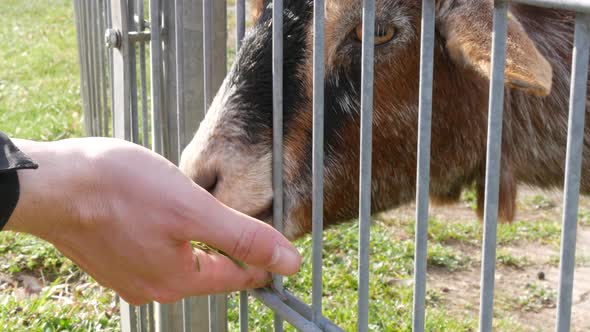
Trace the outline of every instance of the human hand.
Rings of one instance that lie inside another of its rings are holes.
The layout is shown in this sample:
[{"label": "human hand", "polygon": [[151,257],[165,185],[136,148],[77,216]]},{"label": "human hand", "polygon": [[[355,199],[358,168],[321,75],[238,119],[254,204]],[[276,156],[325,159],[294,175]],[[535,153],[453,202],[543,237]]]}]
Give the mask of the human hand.
[{"label": "human hand", "polygon": [[[104,286],[114,290],[129,303],[137,305],[153,301],[169,303],[186,297],[228,292],[265,286],[271,278],[269,272],[290,276],[298,271],[301,257],[287,239],[267,224],[249,217],[225,206],[182,174],[174,165],[162,157],[134,144],[119,140],[103,138],[87,138],[48,143],[14,140],[17,146],[36,161],[40,167],[34,171],[19,171],[21,197],[17,207],[5,229],[28,233],[47,240]],[[227,253],[231,257],[248,265],[245,270],[223,255],[197,250],[195,257],[190,241],[199,241]]]}]

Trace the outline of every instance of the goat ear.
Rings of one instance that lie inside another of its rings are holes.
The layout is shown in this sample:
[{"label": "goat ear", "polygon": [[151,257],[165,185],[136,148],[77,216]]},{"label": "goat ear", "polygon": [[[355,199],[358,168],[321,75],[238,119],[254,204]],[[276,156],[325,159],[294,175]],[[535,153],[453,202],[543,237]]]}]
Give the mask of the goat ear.
[{"label": "goat ear", "polygon": [[265,3],[268,2],[265,0],[251,0],[251,14],[252,22],[257,22],[261,15],[264,10]]},{"label": "goat ear", "polygon": [[[486,78],[490,79],[491,61],[491,53],[493,22],[493,1],[455,0],[451,1],[439,2],[437,21],[439,31],[446,40],[446,47],[450,56],[455,63],[471,68]],[[542,97],[548,95],[551,91],[553,71],[550,64],[545,57],[541,54],[520,23],[510,12],[508,18],[507,45],[505,78],[506,86],[526,91],[531,94]]]}]

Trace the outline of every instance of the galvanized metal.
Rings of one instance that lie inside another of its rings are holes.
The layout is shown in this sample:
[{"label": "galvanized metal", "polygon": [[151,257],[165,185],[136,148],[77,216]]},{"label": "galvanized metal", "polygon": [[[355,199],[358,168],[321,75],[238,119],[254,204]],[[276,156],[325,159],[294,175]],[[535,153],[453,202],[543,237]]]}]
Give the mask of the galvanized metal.
[{"label": "galvanized metal", "polygon": [[212,21],[212,0],[203,0],[203,50],[204,82],[204,110],[207,111],[211,103],[213,97],[212,84]]},{"label": "galvanized metal", "polygon": [[[185,142],[185,131],[181,129],[185,120],[184,99],[185,88],[184,87],[184,30],[184,2],[181,0],[174,1],[175,19],[175,41],[176,55],[175,59],[176,79],[176,108],[178,135],[177,153],[180,157],[183,148],[181,142]],[[192,313],[193,309],[190,297],[182,300],[182,309],[183,331],[188,332],[192,331]]]},{"label": "galvanized metal", "polygon": [[241,48],[242,42],[245,35],[246,25],[246,3],[245,5],[246,0],[236,0],[236,49],[238,52]]},{"label": "galvanized metal", "polygon": [[[157,153],[161,154],[164,152],[163,145],[163,123],[164,119],[162,106],[161,91],[162,66],[161,13],[160,0],[150,0],[149,12],[150,10],[151,28],[150,58],[151,68],[151,86],[152,108],[151,112],[152,122],[152,150]],[[155,331],[160,332],[165,332],[168,325],[169,327],[169,306],[158,303],[154,303],[155,327]]]},{"label": "galvanized metal", "polygon": [[240,332],[247,332],[248,330],[248,316],[249,312],[248,303],[248,292],[244,291],[241,291],[239,297],[239,324]]},{"label": "galvanized metal", "polygon": [[[113,98],[114,94],[114,85],[113,83],[115,79],[113,61],[113,53],[109,51],[108,53],[109,73],[110,84],[109,85],[110,90],[111,110],[111,123],[110,121],[111,128],[114,128],[114,123],[115,119],[114,114],[114,102]],[[105,7],[106,13],[105,11],[106,21],[107,27],[112,27],[111,4],[111,0],[105,0]]]},{"label": "galvanized metal", "polygon": [[[146,40],[138,40],[139,44],[140,73],[141,91],[141,97],[142,133],[142,143],[144,147],[148,148],[150,147],[149,140],[149,119],[147,91],[147,75],[146,52],[146,47],[145,43],[148,42],[151,37],[151,33],[145,33],[149,38]],[[137,0],[136,8],[138,13],[137,28],[138,33],[144,33],[145,30],[145,15],[144,0]]]},{"label": "galvanized metal", "polygon": [[148,309],[147,305],[144,305],[139,307],[138,315],[137,320],[138,318],[138,332],[147,332],[148,330],[149,319],[148,314]]},{"label": "galvanized metal", "polygon": [[[312,332],[315,331],[319,332],[322,331],[317,325],[306,319],[289,306],[282,301],[282,299],[273,292],[267,289],[258,289],[252,291],[252,295],[262,302],[268,307],[272,309],[275,315],[281,317],[279,328],[282,328],[282,319],[284,319],[294,327],[300,331],[308,331]],[[275,326],[275,331],[277,331],[277,326]]]},{"label": "galvanized metal", "polygon": [[572,297],[575,263],[576,240],[581,174],[582,156],[584,145],[585,115],[587,103],[587,90],[590,41],[590,14],[578,14],[576,18],[576,26],[574,40],[572,74],[570,94],[570,108],[568,132],[567,155],[565,178],[562,233],[561,246],[559,297],[557,311],[556,332],[562,332],[570,331],[571,324]]},{"label": "galvanized metal", "polygon": [[[103,103],[103,107],[101,111],[102,115],[102,119],[101,124],[102,130],[98,135],[105,136],[109,136],[110,132],[109,128],[110,112],[112,105],[109,105],[108,88],[109,90],[109,79],[107,76],[107,67],[106,65],[108,61],[106,57],[106,47],[104,43],[98,42],[99,62],[99,67],[100,73],[98,78],[101,82],[101,92]],[[98,0],[98,10],[99,12],[97,36],[101,37],[102,32],[106,30],[107,22],[106,17],[108,14],[106,3],[109,0]]]},{"label": "galvanized metal", "polygon": [[151,34],[150,51],[150,57],[151,97],[151,112],[152,134],[152,150],[157,153],[163,153],[162,130],[162,123],[163,119],[162,112],[161,85],[162,70],[161,27],[161,13],[160,0],[150,0],[150,4],[149,8],[151,24],[150,25]]},{"label": "galvanized metal", "polygon": [[[120,47],[112,50],[113,60],[113,70],[118,74],[117,79],[113,80],[114,92],[112,97],[114,109],[114,136],[126,140],[131,140],[130,102],[130,84],[131,78],[129,68],[129,50],[130,46],[127,39],[123,38]],[[112,28],[121,32],[122,36],[128,32],[127,18],[128,14],[127,9],[127,2],[124,0],[117,0],[112,2],[111,6]]]},{"label": "galvanized metal", "polygon": [[128,37],[131,43],[142,43],[149,42],[151,38],[151,34],[149,32],[145,31],[139,30],[141,26],[139,20],[134,23],[138,26],[137,31],[133,31],[129,32]]},{"label": "galvanized metal", "polygon": [[[129,100],[130,76],[128,64],[129,56],[128,50],[129,46],[128,42],[122,38],[119,48],[112,49],[112,53],[113,60],[112,64],[114,72],[118,74],[117,78],[112,83],[114,92],[112,97],[113,101],[114,126],[113,133],[114,137],[127,140],[131,140],[131,120],[129,114]],[[112,28],[118,30],[123,34],[128,31],[127,21],[128,13],[126,0],[116,0],[111,3],[111,8]],[[123,332],[133,332],[137,330],[137,315],[136,308],[130,305],[121,299],[120,303],[122,318],[121,322]],[[91,71],[91,75],[96,75],[96,71]]]},{"label": "galvanized metal", "polygon": [[326,332],[343,332],[344,330],[335,324],[324,317],[320,317],[316,320],[313,319],[313,309],[301,300],[289,292],[290,291],[285,290],[283,294],[286,299],[283,299],[286,304],[306,319],[310,320],[316,325]]},{"label": "galvanized metal", "polygon": [[434,47],[435,21],[435,0],[422,0],[421,48],[421,59],[419,101],[419,116],[417,164],[416,207],[416,226],[415,237],[414,282],[413,321],[413,332],[423,332],[425,327],[425,309],[426,287],[428,222],[429,212],[430,161],[431,139],[431,127],[432,105]]},{"label": "galvanized metal", "polygon": [[121,328],[122,332],[134,332],[138,331],[138,317],[134,307],[130,305],[126,302],[120,298],[120,301]]},{"label": "galvanized metal", "polygon": [[[86,40],[89,52],[89,65],[88,69],[90,73],[91,77],[97,78],[98,72],[97,60],[98,54],[96,50],[97,48],[97,43],[101,42],[95,37],[96,25],[90,25],[88,28],[88,36]],[[99,90],[100,88],[96,78],[89,82],[91,101],[91,116],[93,120],[92,129],[94,133],[100,133],[100,121],[98,121],[100,112],[100,103]],[[87,12],[87,19],[91,22],[95,22],[96,10],[94,1],[93,1],[86,4]]]},{"label": "galvanized metal", "polygon": [[566,10],[570,11],[574,11],[582,13],[590,13],[590,3],[586,0],[512,0],[510,1],[534,6],[550,8]]},{"label": "galvanized metal", "polygon": [[[272,49],[273,99],[273,137],[272,160],[272,180],[274,196],[273,199],[273,225],[278,231],[283,232],[283,0],[273,0],[272,34],[273,42]],[[283,292],[283,277],[278,275],[273,275],[273,285],[276,291]],[[275,332],[283,332],[283,322],[279,314],[275,314],[274,323]]]},{"label": "galvanized metal", "polygon": [[[246,0],[236,0],[236,53],[238,53],[241,48],[243,39],[245,35],[246,25]],[[249,296],[247,291],[241,291],[239,295],[239,324],[240,332],[248,332],[249,300]]]},{"label": "galvanized metal", "polygon": [[324,87],[325,63],[325,4],[323,0],[314,0],[314,7],[313,86],[313,141],[312,156],[313,160],[312,171],[312,240],[313,244],[312,251],[312,305],[313,311],[312,320],[317,324],[322,317],[322,273],[323,231],[324,159]]},{"label": "galvanized metal", "polygon": [[498,215],[499,180],[500,176],[502,131],[502,125],[504,101],[504,72],[506,60],[506,49],[508,5],[506,2],[496,1],[494,8],[491,74],[487,147],[487,158],[485,184],[484,225],[481,282],[480,313],[479,331],[484,332],[492,331],[494,288],[495,275],[496,242]]},{"label": "galvanized metal", "polygon": [[134,17],[136,13],[134,1],[128,1],[128,11],[132,14],[127,17],[128,21],[128,29],[127,36],[129,48],[129,70],[131,79],[130,80],[130,104],[131,128],[132,132],[131,137],[132,142],[137,143],[139,142],[139,126],[138,109],[137,74],[137,65],[136,44],[131,41],[128,37],[130,33],[134,32],[136,28]]},{"label": "galvanized metal", "polygon": [[363,0],[362,63],[362,71],[361,117],[360,168],[359,193],[359,262],[358,273],[359,277],[358,284],[358,332],[368,332],[369,322],[369,280],[370,258],[370,235],[371,213],[371,183],[372,149],[373,95],[374,70],[375,10],[375,0]]}]

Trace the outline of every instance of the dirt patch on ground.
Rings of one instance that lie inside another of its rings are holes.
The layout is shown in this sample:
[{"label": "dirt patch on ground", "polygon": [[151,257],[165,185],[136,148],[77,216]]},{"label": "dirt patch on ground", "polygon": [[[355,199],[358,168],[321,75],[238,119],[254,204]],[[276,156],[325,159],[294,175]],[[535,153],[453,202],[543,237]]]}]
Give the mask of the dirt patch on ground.
[{"label": "dirt patch on ground", "polygon": [[[497,248],[525,260],[526,264],[520,267],[506,267],[498,263],[495,286],[495,314],[497,318],[506,314],[530,331],[553,331],[555,323],[559,274],[559,250],[558,246],[527,242]],[[479,306],[481,250],[478,246],[452,245],[473,259],[472,267],[465,270],[452,272],[441,269],[431,268],[428,273],[428,289],[439,290],[443,295],[443,300],[449,311],[477,319]],[[577,240],[577,264],[574,283],[572,319],[572,331],[590,331],[590,229],[587,216],[590,215],[590,197],[582,197],[580,201],[580,217]],[[562,217],[562,194],[557,192],[546,192],[528,188],[520,191],[518,198],[519,209],[516,216],[519,221],[560,221]],[[453,206],[431,207],[431,217],[450,223],[471,222],[477,218],[469,202],[464,201]],[[410,205],[388,213],[397,218],[409,220],[414,218],[415,206]]]}]

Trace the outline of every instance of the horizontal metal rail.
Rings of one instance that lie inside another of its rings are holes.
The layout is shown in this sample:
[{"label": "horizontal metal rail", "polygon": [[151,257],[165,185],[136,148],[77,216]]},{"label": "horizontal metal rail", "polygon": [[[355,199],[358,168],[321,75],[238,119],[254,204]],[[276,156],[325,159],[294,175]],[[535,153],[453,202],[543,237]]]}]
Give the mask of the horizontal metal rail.
[{"label": "horizontal metal rail", "polygon": [[[306,304],[301,300],[288,291],[284,291],[284,295],[286,299],[285,303],[305,318],[313,322],[313,310]],[[323,331],[328,332],[343,332],[344,330],[339,327],[335,324],[326,318],[322,316],[315,322]]]},{"label": "horizontal metal rail", "polygon": [[[287,304],[274,292],[267,289],[259,289],[251,291],[252,295],[268,307],[274,312],[276,316],[280,317],[280,323],[282,326],[282,320],[286,321],[292,325],[297,329],[301,331],[316,331],[320,332],[323,330],[312,322],[304,317]],[[275,325],[275,331],[278,329]]]},{"label": "horizontal metal rail", "polygon": [[549,8],[573,11],[581,13],[590,13],[590,1],[586,0],[509,0],[513,2],[530,5],[533,6]]}]

